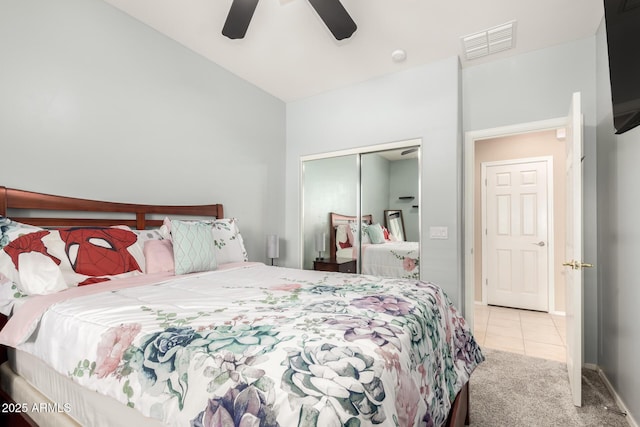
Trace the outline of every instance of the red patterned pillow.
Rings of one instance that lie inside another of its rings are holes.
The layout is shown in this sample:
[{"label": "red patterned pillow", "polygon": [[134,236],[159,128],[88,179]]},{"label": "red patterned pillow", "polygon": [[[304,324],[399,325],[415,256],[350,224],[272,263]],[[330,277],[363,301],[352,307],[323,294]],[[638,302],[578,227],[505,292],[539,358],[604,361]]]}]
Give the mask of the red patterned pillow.
[{"label": "red patterned pillow", "polygon": [[353,246],[351,244],[348,240],[347,242],[338,242],[339,245],[341,249],[349,248]]},{"label": "red patterned pillow", "polygon": [[12,280],[26,294],[45,294],[59,291],[69,286],[80,286],[109,280],[114,276],[136,274],[144,270],[144,255],[136,234],[130,230],[116,227],[76,227],[53,230],[44,230],[22,236],[10,242],[0,253],[0,272]]},{"label": "red patterned pillow", "polygon": [[336,247],[338,250],[352,247],[352,244],[349,238],[348,231],[348,227],[345,225],[340,225],[336,227]]}]

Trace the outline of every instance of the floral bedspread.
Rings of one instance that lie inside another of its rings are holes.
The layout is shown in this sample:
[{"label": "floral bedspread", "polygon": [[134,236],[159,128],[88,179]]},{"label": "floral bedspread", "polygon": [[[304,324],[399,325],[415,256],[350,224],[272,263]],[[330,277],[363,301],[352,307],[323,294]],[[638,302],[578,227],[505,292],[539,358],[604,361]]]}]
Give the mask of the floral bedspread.
[{"label": "floral bedspread", "polygon": [[[397,277],[411,279],[420,279],[419,258],[420,253],[418,242],[411,242],[402,241],[398,242],[388,242],[381,244],[362,244],[362,273],[387,277]],[[357,253],[353,256],[357,257]]]},{"label": "floral bedspread", "polygon": [[86,387],[113,398],[171,426],[439,426],[444,423],[453,400],[483,356],[465,322],[439,287],[428,282],[298,270],[259,265],[174,278],[168,281],[78,297],[52,305],[42,316],[36,335],[18,347],[48,361],[51,366]]}]

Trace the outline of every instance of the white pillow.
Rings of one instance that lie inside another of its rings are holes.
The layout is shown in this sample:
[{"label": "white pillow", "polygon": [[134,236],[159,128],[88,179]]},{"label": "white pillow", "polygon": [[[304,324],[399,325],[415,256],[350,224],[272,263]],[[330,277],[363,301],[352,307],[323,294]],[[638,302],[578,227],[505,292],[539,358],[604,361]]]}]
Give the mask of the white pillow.
[{"label": "white pillow", "polygon": [[55,262],[49,257],[37,252],[28,252],[19,255],[19,281],[21,290],[27,294],[31,295],[40,294],[48,294],[57,292],[66,289],[67,285],[65,279],[61,270]]},{"label": "white pillow", "polygon": [[26,297],[27,295],[21,292],[18,288],[16,284],[10,280],[0,273],[0,313],[6,316],[10,315],[13,309],[15,303],[21,299]]},{"label": "white pillow", "polygon": [[[350,222],[349,225],[350,241],[352,244],[352,246],[356,246],[359,244],[358,223],[356,222]],[[364,223],[361,223],[361,228],[362,244],[370,244],[371,242],[367,230],[368,225]]]},{"label": "white pillow", "polygon": [[212,230],[216,247],[216,258],[219,264],[235,262],[243,262],[248,261],[247,253],[244,244],[243,239],[238,227],[238,220],[235,218],[216,219],[213,223]]}]

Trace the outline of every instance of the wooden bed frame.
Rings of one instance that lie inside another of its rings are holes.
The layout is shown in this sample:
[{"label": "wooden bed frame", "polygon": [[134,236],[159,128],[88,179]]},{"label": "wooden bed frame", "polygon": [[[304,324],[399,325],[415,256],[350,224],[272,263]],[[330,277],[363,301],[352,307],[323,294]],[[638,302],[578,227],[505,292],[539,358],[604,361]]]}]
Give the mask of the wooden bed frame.
[{"label": "wooden bed frame", "polygon": [[[125,225],[140,230],[162,226],[163,219],[151,218],[155,215],[170,215],[224,218],[223,204],[179,206],[121,203],[66,197],[13,189],[0,186],[0,216],[9,216],[12,220],[45,228],[80,226],[104,226]],[[467,382],[457,396],[449,413],[446,427],[461,427],[469,424],[469,391]],[[20,426],[38,426],[27,414],[0,414],[1,425]],[[336,249],[335,242],[335,226],[354,221],[356,217],[330,213],[331,233],[331,255],[335,258]],[[0,402],[11,402],[11,397],[0,388]],[[0,348],[0,364],[7,360],[5,348]],[[363,222],[372,223],[372,215],[363,215]],[[0,329],[6,322],[6,317],[0,314]],[[118,218],[113,217],[117,214]]]},{"label": "wooden bed frame", "polygon": [[[109,202],[52,195],[13,189],[0,186],[0,216],[7,216],[8,209],[26,211],[30,214],[35,213],[39,215],[52,211],[56,213],[65,212],[65,215],[47,214],[39,217],[12,215],[13,220],[41,227],[96,226],[106,226],[125,225],[140,230],[162,226],[162,219],[152,219],[151,215],[177,215],[224,218],[223,204],[181,206],[151,205]],[[102,216],[87,218],[80,216],[87,213],[102,214]],[[113,214],[123,214],[129,217],[124,219],[114,218]]]},{"label": "wooden bed frame", "polygon": [[[0,185],[0,216],[6,216],[10,213],[10,218],[15,221],[45,228],[80,226],[109,226],[124,225],[140,230],[160,227],[164,220],[151,217],[155,215],[171,215],[224,218],[223,204],[179,206],[163,205],[151,205],[109,202],[53,195],[8,188]],[[0,348],[0,363],[6,360],[5,349]],[[4,316],[0,315],[0,328],[5,324]]]},{"label": "wooden bed frame", "polygon": [[[45,228],[81,226],[106,226],[125,225],[138,230],[161,227],[163,219],[152,217],[165,215],[224,218],[223,204],[195,205],[184,206],[176,205],[153,205],[109,202],[53,195],[8,188],[0,186],[0,216],[8,216],[15,221]],[[26,426],[32,427],[38,425],[25,413],[0,413],[0,425],[21,427]],[[0,402],[12,402],[11,397],[4,390],[0,389]],[[7,361],[6,347],[0,346],[0,363]],[[0,314],[0,329],[7,321],[6,316]]]}]

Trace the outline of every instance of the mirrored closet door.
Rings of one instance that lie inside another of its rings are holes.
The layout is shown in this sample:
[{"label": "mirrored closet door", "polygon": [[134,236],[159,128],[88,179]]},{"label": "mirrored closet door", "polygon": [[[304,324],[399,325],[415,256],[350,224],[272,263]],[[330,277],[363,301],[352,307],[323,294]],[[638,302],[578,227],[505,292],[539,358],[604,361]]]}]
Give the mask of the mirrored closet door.
[{"label": "mirrored closet door", "polygon": [[[356,212],[358,206],[359,180],[359,159],[357,154],[324,158],[303,162],[303,205],[302,209],[303,239],[301,243],[303,250],[303,269],[311,269],[318,268],[321,263],[327,263],[332,258],[330,247],[330,212]],[[358,257],[352,252],[347,255],[350,260]],[[351,264],[357,265],[357,261]]]},{"label": "mirrored closet door", "polygon": [[389,277],[419,278],[419,226],[420,140],[414,140],[405,144],[399,143],[391,149],[382,150],[366,149],[356,154],[340,155],[335,154],[303,161],[302,234],[303,268],[330,271],[354,272]]}]

